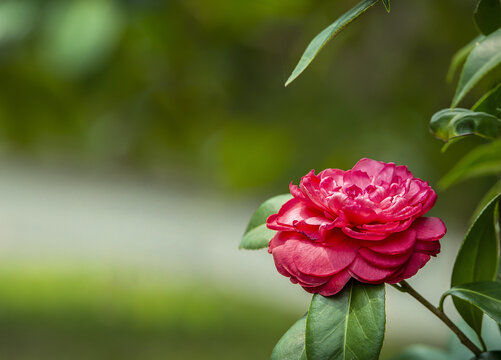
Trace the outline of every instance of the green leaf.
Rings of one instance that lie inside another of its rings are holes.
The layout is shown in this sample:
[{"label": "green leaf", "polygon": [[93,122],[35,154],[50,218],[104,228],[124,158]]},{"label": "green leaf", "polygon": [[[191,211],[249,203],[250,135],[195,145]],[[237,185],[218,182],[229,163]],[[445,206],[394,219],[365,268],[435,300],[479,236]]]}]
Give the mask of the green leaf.
[{"label": "green leaf", "polygon": [[478,357],[470,359],[473,360],[501,360],[501,351],[488,351],[490,352],[483,353]]},{"label": "green leaf", "polygon": [[457,108],[455,109],[445,109],[438,112],[433,115],[429,124],[430,130],[435,137],[447,142],[455,138],[460,137],[475,135],[485,138],[494,139],[501,135],[501,120],[495,116],[487,113],[474,111],[466,109]]},{"label": "green leaf", "polygon": [[404,351],[391,360],[450,360],[450,359],[446,352],[441,349],[431,347],[423,345],[413,345],[404,350]]},{"label": "green leaf", "polygon": [[390,5],[390,0],[382,0],[383,3],[385,7],[387,12],[390,13],[391,6]]},{"label": "green leaf", "polygon": [[275,346],[271,355],[271,360],[306,360],[305,339],[305,333],[307,314],[306,314],[296,322],[282,337]]},{"label": "green leaf", "polygon": [[309,44],[296,67],[286,82],[285,86],[287,86],[299,76],[309,65],[320,51],[330,39],[336,35],[345,27],[372,6],[376,4],[379,0],[364,0],[344,14],[328,27],[316,36]]},{"label": "green leaf", "polygon": [[457,286],[450,289],[442,295],[442,302],[446,296],[451,295],[455,298],[461,300],[478,308],[481,312],[486,314],[498,323],[501,323],[501,283],[493,281],[485,281],[483,282],[475,282]]},{"label": "green leaf", "polygon": [[480,0],[474,12],[474,17],[475,23],[479,31],[484,34],[487,35],[495,31],[501,27],[501,5],[500,0]]},{"label": "green leaf", "polygon": [[[494,214],[500,196],[497,196],[485,207],[470,228],[457,255],[452,274],[451,281],[451,287],[455,287],[474,282],[487,281],[493,281],[496,276],[498,265],[498,261],[499,245],[495,229]],[[465,321],[480,337],[482,326],[482,312],[472,305],[460,299],[454,298],[454,305],[459,313]]]},{"label": "green leaf", "polygon": [[464,65],[452,104],[452,107],[456,107],[458,104],[471,89],[484,77],[492,70],[501,63],[501,29],[499,29],[485,37],[482,41],[478,42],[469,55]]},{"label": "green leaf", "polygon": [[454,76],[461,65],[463,64],[470,53],[480,40],[481,41],[484,37],[483,35],[479,35],[470,42],[464,46],[453,55],[449,68],[446,79],[447,82],[450,83],[453,81]]},{"label": "green leaf", "polygon": [[318,294],[314,295],[308,313],[306,328],[306,351],[308,360],[349,360],[354,359],[377,360],[382,346],[385,329],[385,290],[384,285],[369,285],[351,281],[341,292],[331,297],[324,297]]},{"label": "green leaf", "polygon": [[500,84],[483,96],[471,109],[477,112],[483,112],[491,114],[500,117],[501,115],[501,84]]},{"label": "green leaf", "polygon": [[501,173],[501,139],[475,148],[465,156],[442,178],[438,184],[441,189],[445,189],[456,183],[470,178]]},{"label": "green leaf", "polygon": [[248,249],[259,249],[267,247],[269,242],[276,232],[266,227],[266,221],[269,216],[277,213],[284,203],[293,197],[289,194],[284,194],[282,195],[276,196],[268,200],[261,204],[251,218],[240,244],[239,248]]}]

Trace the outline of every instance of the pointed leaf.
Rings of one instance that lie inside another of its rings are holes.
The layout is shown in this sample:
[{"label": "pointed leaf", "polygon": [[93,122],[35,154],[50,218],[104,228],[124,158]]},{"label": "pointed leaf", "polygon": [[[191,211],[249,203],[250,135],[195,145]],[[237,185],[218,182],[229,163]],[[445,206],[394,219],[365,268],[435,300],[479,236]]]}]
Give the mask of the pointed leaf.
[{"label": "pointed leaf", "polygon": [[353,8],[344,14],[328,27],[316,36],[309,44],[296,67],[286,82],[285,86],[287,86],[299,76],[309,65],[320,51],[330,39],[336,35],[346,26],[375,4],[380,0],[363,0]]},{"label": "pointed leaf", "polygon": [[495,31],[501,27],[501,4],[499,0],[480,0],[474,12],[474,17],[475,23],[479,31],[484,34],[487,35]]},{"label": "pointed leaf", "polygon": [[382,0],[383,3],[388,13],[390,12],[391,8],[390,4],[390,0]]},{"label": "pointed leaf", "polygon": [[501,116],[501,84],[500,84],[483,96],[472,108],[473,111],[478,112],[483,112],[491,114],[500,118]]},{"label": "pointed leaf", "polygon": [[282,337],[275,346],[271,355],[271,360],[306,360],[305,339],[305,331],[307,314],[306,314],[296,322]]},{"label": "pointed leaf", "polygon": [[[498,265],[499,244],[495,228],[495,224],[494,213],[500,196],[497,196],[485,207],[470,228],[463,242],[455,261],[451,281],[451,287],[455,287],[472,282],[489,281],[493,281],[496,276]],[[480,337],[482,326],[482,312],[472,305],[460,299],[454,298],[454,304],[459,313],[465,321]]]},{"label": "pointed leaf", "polygon": [[498,323],[501,323],[501,283],[492,281],[492,282],[487,281],[485,282],[477,282],[456,286],[452,288],[443,294],[442,299],[451,294],[455,298],[460,299],[478,308],[481,312],[486,314]]},{"label": "pointed leaf", "polygon": [[485,138],[494,139],[501,136],[501,120],[495,116],[487,113],[474,111],[466,109],[457,108],[455,109],[445,109],[438,112],[433,115],[429,125],[431,131],[434,136],[442,140],[447,142],[455,138],[460,137],[475,135]]},{"label": "pointed leaf", "polygon": [[491,175],[501,173],[501,140],[498,140],[485,145],[479,146],[475,148],[464,157],[442,178],[438,184],[440,188],[445,189],[454,184],[467,179],[480,176]]},{"label": "pointed leaf", "polygon": [[324,297],[318,294],[314,295],[308,313],[306,329],[306,351],[308,360],[353,360],[351,359],[377,360],[382,346],[385,329],[385,291],[384,284],[378,285],[370,285],[352,281],[339,293],[331,297]]},{"label": "pointed leaf", "polygon": [[499,29],[488,35],[475,46],[469,55],[464,65],[452,104],[452,107],[456,107],[458,104],[471,89],[484,77],[492,70],[501,63],[501,29]]},{"label": "pointed leaf", "polygon": [[474,39],[470,42],[464,46],[453,55],[449,68],[446,79],[447,82],[450,83],[453,81],[454,76],[461,65],[463,64],[470,53],[480,40],[481,41],[484,37],[483,35],[479,35]]},{"label": "pointed leaf", "polygon": [[239,248],[248,249],[259,249],[267,247],[269,242],[276,232],[267,228],[266,223],[267,218],[271,215],[277,213],[283,204],[293,197],[289,194],[285,194],[283,195],[276,196],[262,203],[251,218],[240,244]]}]

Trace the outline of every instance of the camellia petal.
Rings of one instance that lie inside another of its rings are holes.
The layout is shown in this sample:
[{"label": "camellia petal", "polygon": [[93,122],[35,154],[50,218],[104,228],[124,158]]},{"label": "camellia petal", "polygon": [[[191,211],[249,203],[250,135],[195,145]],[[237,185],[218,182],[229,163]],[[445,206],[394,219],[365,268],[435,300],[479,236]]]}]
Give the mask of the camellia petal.
[{"label": "camellia petal", "polygon": [[442,220],[438,218],[434,217],[422,217],[415,220],[412,227],[416,232],[416,237],[420,240],[438,240],[443,237],[446,233],[446,228]]},{"label": "camellia petal", "polygon": [[382,254],[391,255],[395,255],[407,252],[413,247],[416,241],[416,232],[411,229],[401,232],[393,234],[385,240],[380,242],[366,243],[367,247],[371,250]]},{"label": "camellia petal", "polygon": [[321,276],[325,276],[332,275],[339,272],[352,263],[356,255],[357,247],[351,246],[348,241],[333,244],[325,247],[323,244],[309,241],[302,241],[297,247],[293,256],[293,260],[297,268],[300,272],[308,275]]},{"label": "camellia petal", "polygon": [[389,278],[387,278],[385,282],[390,283],[397,283],[405,279],[407,279],[415,275],[430,259],[430,255],[416,252],[417,253],[413,253],[411,257],[400,272],[393,276]]},{"label": "camellia petal", "polygon": [[366,261],[363,257],[359,256],[355,260],[350,266],[349,270],[350,274],[358,280],[363,282],[374,283],[381,282],[390,275],[394,273],[394,270],[376,266],[368,261]]}]

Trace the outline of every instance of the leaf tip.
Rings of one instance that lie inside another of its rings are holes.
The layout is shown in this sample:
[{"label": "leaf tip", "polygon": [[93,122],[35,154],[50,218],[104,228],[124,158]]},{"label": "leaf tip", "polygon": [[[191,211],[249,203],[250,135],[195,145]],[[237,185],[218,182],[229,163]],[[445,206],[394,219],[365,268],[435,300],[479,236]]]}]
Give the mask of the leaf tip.
[{"label": "leaf tip", "polygon": [[297,75],[292,74],[287,80],[285,83],[284,87],[288,87],[297,77]]}]

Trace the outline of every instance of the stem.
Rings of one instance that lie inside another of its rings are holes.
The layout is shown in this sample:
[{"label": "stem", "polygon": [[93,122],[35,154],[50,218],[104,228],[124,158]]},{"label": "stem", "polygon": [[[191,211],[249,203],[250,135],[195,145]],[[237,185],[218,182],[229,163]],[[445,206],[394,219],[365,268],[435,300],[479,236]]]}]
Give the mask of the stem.
[{"label": "stem", "polygon": [[465,346],[477,356],[479,356],[483,351],[475,345],[451,320],[444,312],[433,305],[421,295],[404,280],[399,283],[403,291],[404,290],[422,304],[450,328],[464,346]]}]

